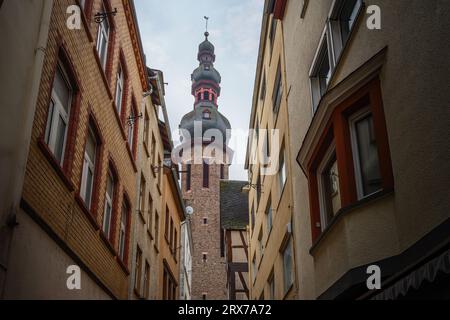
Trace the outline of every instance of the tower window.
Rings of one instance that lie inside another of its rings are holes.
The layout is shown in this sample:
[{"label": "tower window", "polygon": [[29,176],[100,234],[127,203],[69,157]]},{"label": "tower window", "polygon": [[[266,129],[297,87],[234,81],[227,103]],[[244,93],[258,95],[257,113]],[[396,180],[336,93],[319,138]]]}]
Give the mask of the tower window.
[{"label": "tower window", "polygon": [[208,224],[208,218],[203,218],[203,224],[206,225]]},{"label": "tower window", "polygon": [[204,162],[203,165],[203,188],[209,188],[209,164],[208,164]]},{"label": "tower window", "polygon": [[211,118],[211,112],[206,110],[206,111],[203,112],[203,119],[208,120],[212,119]]},{"label": "tower window", "polygon": [[210,101],[208,100],[210,100],[210,96],[209,92],[204,92],[204,100]]},{"label": "tower window", "polygon": [[186,191],[190,191],[191,189],[191,164],[187,164],[186,167]]},{"label": "tower window", "polygon": [[203,263],[206,263],[207,261],[207,253],[203,253],[202,256]]}]

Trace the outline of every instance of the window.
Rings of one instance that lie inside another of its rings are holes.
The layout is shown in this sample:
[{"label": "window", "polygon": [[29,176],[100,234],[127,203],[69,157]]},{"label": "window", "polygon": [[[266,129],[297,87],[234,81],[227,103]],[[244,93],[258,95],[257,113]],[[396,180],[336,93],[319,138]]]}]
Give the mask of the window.
[{"label": "window", "polygon": [[206,263],[207,261],[207,255],[209,255],[205,252],[203,253],[202,254],[202,259],[203,263]]},{"label": "window", "polygon": [[267,203],[266,212],[266,225],[268,234],[271,232],[272,228],[272,223],[273,219],[272,214],[272,209],[271,196],[269,196],[268,205]]},{"label": "window", "polygon": [[83,165],[81,187],[80,194],[87,208],[91,211],[92,201],[92,197],[94,184],[94,180],[96,175],[96,162],[98,150],[98,142],[95,134],[93,128],[89,124],[88,135],[86,142]]},{"label": "window", "polygon": [[332,68],[331,59],[327,41],[328,35],[325,33],[323,37],[313,65],[311,76],[311,86],[313,102],[313,111],[316,112],[320,100],[327,90],[329,81],[331,77]]},{"label": "window", "polygon": [[117,110],[120,116],[121,112],[123,103],[124,80],[124,78],[122,66],[119,64],[116,80],[116,86],[115,101]]},{"label": "window", "polygon": [[210,101],[210,95],[208,91],[205,91],[204,94],[204,100],[208,101],[209,99]]},{"label": "window", "polygon": [[252,204],[251,213],[251,217],[252,231],[254,230],[255,224],[256,220],[255,222],[255,211],[253,206]]},{"label": "window", "polygon": [[143,141],[146,147],[148,147],[149,133],[150,121],[149,116],[146,110],[145,114],[144,127],[143,137]]},{"label": "window", "polygon": [[358,199],[361,199],[379,191],[382,189],[382,181],[378,154],[378,150],[374,126],[373,117],[369,109],[365,109],[361,112],[356,114],[349,120],[350,126],[352,145],[353,157],[355,165],[355,169],[356,183],[358,195]]},{"label": "window", "polygon": [[203,218],[203,224],[206,225],[208,224],[208,218],[204,217],[206,218]]},{"label": "window", "polygon": [[[98,33],[97,38],[97,43],[96,47],[100,60],[103,70],[106,70],[106,66],[109,47],[110,37],[110,23],[108,19],[104,19],[99,25]],[[103,12],[107,12],[107,11],[103,5],[102,10]]]},{"label": "window", "polygon": [[[161,180],[162,176],[163,168],[160,168],[158,171],[158,180],[157,182],[159,186],[161,184]],[[157,165],[160,166],[164,165],[163,164],[161,160],[161,156],[159,154],[158,157],[158,161]]]},{"label": "window", "polygon": [[155,210],[155,245],[158,245],[159,241],[159,215],[157,210]]},{"label": "window", "polygon": [[280,194],[282,193],[286,182],[287,176],[285,158],[285,154],[284,145],[283,145],[280,151],[279,167],[278,172],[278,178],[279,182]]},{"label": "window", "polygon": [[277,71],[272,97],[273,107],[273,111],[274,113],[278,113],[280,106],[282,98],[282,90],[283,92],[282,84],[281,63],[281,61],[279,61],[277,69]]},{"label": "window", "polygon": [[258,237],[258,246],[260,258],[259,262],[260,264],[262,260],[264,255],[263,237],[263,231],[261,226],[261,228]]},{"label": "window", "polygon": [[172,253],[173,255],[173,242],[174,238],[173,240],[174,234],[174,226],[172,218],[170,219],[169,242],[169,246]]},{"label": "window", "polygon": [[271,274],[268,281],[269,295],[269,300],[274,300],[275,298],[275,286],[274,271],[272,270]]},{"label": "window", "polygon": [[103,222],[103,231],[106,237],[110,240],[111,240],[111,228],[113,209],[113,203],[115,187],[115,183],[114,176],[111,170],[109,170],[107,178],[106,190],[105,199],[104,213]]},{"label": "window", "polygon": [[207,300],[207,293],[202,293],[202,300]]},{"label": "window", "polygon": [[221,164],[220,167],[220,179],[223,179],[221,180],[225,179],[225,168],[224,164]]},{"label": "window", "polygon": [[178,239],[178,234],[176,229],[174,229],[173,244],[173,254],[176,261],[177,259],[177,253],[178,243],[177,245]]},{"label": "window", "polygon": [[271,23],[269,36],[270,42],[270,48],[271,52],[273,51],[274,43],[276,32],[277,20],[276,20],[274,15],[272,13],[272,18]]},{"label": "window", "polygon": [[119,256],[122,262],[126,260],[126,247],[128,235],[127,236],[128,230],[129,212],[129,208],[126,202],[124,201],[122,208],[120,225],[119,234]]},{"label": "window", "polygon": [[289,291],[292,286],[294,281],[293,276],[293,265],[292,244],[292,239],[289,239],[285,248],[284,249],[282,253],[283,259],[283,268],[284,290],[286,294]]},{"label": "window", "polygon": [[209,164],[204,161],[203,164],[203,188],[209,188]]},{"label": "window", "polygon": [[165,231],[164,235],[166,240],[167,240],[168,243],[169,241],[169,218],[170,216],[169,209],[166,205],[165,222]]},{"label": "window", "polygon": [[150,297],[150,266],[148,262],[146,260],[145,262],[144,281],[144,297],[145,299],[149,299]]},{"label": "window", "polygon": [[203,114],[203,119],[206,120],[210,120],[211,118],[211,112],[207,110],[205,110],[204,112],[203,110],[202,116]]},{"label": "window", "polygon": [[332,37],[333,48],[335,60],[337,61],[341,54],[344,47],[349,39],[352,30],[354,26],[360,11],[362,7],[362,0],[337,0],[332,10],[331,16],[329,20],[330,33]]},{"label": "window", "polygon": [[156,161],[156,140],[154,135],[152,131],[151,149],[151,160],[154,165]]},{"label": "window", "polygon": [[259,205],[260,199],[262,191],[261,180],[261,176],[259,173],[258,176],[256,186],[257,203],[257,208]]},{"label": "window", "polygon": [[268,127],[264,130],[265,132],[263,143],[263,158],[261,161],[264,167],[265,167],[269,166],[270,162],[270,131]]},{"label": "window", "polygon": [[138,245],[137,247],[136,257],[135,272],[135,282],[134,287],[136,292],[140,295],[141,293],[141,286],[142,258],[142,252]]},{"label": "window", "polygon": [[67,75],[61,65],[58,65],[54,78],[48,115],[45,137],[45,141],[49,148],[60,165],[63,166],[65,150],[66,149],[67,135],[70,117],[71,107],[73,96],[73,90],[69,82]]},{"label": "window", "polygon": [[321,199],[320,205],[321,215],[321,224],[323,230],[328,226],[341,207],[339,180],[339,171],[338,171],[336,154],[334,145],[332,145],[319,168],[317,176],[318,178],[319,192]]},{"label": "window", "polygon": [[142,215],[144,212],[145,200],[145,196],[146,182],[144,176],[141,174],[140,188],[139,193],[139,204],[138,209]]},{"label": "window", "polygon": [[153,200],[151,194],[149,194],[148,202],[147,217],[148,223],[147,228],[150,233],[152,232],[153,224]]},{"label": "window", "polygon": [[191,189],[191,169],[192,171],[191,164],[189,163],[187,164],[186,165],[186,191],[190,191]]},{"label": "window", "polygon": [[329,116],[327,127],[327,132],[318,133],[322,138],[316,145],[311,157],[304,157],[304,149],[300,150],[298,159],[309,176],[308,180],[311,204],[311,226],[313,242],[317,240],[321,233],[325,230],[338,212],[344,212],[359,201],[369,196],[373,197],[393,190],[394,184],[387,131],[382,103],[380,80],[376,78],[369,83],[354,92],[337,106]]},{"label": "window", "polygon": [[260,100],[264,100],[264,99],[266,95],[266,79],[265,72],[263,69],[263,76],[261,84],[260,96]]}]

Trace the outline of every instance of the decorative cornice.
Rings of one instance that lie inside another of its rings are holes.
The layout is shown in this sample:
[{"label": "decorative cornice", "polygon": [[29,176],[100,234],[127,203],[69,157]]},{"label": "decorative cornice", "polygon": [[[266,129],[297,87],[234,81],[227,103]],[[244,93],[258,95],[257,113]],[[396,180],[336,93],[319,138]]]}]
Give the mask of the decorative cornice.
[{"label": "decorative cornice", "polygon": [[148,91],[148,83],[146,73],[145,57],[143,52],[141,39],[137,20],[135,12],[134,2],[131,0],[122,0],[125,15],[128,27],[130,34],[131,41],[134,53],[138,67],[139,74],[142,86],[144,91]]}]

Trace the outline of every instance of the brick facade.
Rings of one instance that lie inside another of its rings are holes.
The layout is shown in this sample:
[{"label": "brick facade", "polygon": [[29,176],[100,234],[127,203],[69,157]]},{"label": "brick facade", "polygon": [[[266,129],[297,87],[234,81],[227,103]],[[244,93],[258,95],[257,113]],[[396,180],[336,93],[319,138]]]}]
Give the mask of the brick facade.
[{"label": "brick facade", "polygon": [[[130,235],[135,215],[130,213],[135,212],[136,185],[135,180],[136,167],[133,150],[129,150],[126,140],[127,124],[123,119],[129,116],[132,98],[140,102],[145,85],[142,76],[142,57],[136,56],[136,41],[130,37],[134,31],[129,29],[133,23],[125,13],[131,11],[128,3],[119,0],[103,1],[107,7],[118,8],[118,15],[110,19],[113,30],[110,40],[110,47],[106,73],[102,70],[95,46],[98,25],[91,16],[96,12],[101,11],[101,0],[93,1],[91,9],[83,19],[81,30],[69,30],[66,26],[66,9],[73,1],[55,1],[51,18],[49,35],[34,122],[22,198],[22,208],[29,213],[33,212],[40,223],[50,229],[52,234],[72,254],[111,297],[121,299],[128,298],[128,282],[130,263]],[[43,140],[46,128],[50,97],[58,57],[64,49],[64,66],[72,73],[77,89],[70,119],[64,165],[60,168]],[[102,144],[97,158],[98,162],[91,210],[85,207],[79,195],[81,182],[85,145],[90,121],[95,123]],[[116,182],[113,210],[111,236],[109,241],[101,233],[105,200],[107,172],[112,165],[114,167]],[[120,51],[126,64],[128,78],[126,99],[123,104],[125,117],[117,117],[112,94],[115,90],[116,74],[119,63]],[[122,262],[118,256],[119,225],[122,203],[128,198],[129,214],[125,258]],[[136,104],[137,114],[141,105]]]},{"label": "brick facade", "polygon": [[[225,258],[221,256],[220,243],[221,245],[220,212],[220,165],[210,165],[209,172],[209,188],[203,188],[203,165],[194,163],[191,167],[191,190],[186,190],[186,173],[182,178],[183,196],[187,206],[191,206],[194,210],[191,220],[192,226],[193,249],[192,268],[192,298],[198,300],[203,299],[203,294],[206,294],[206,299],[210,300],[227,299],[226,278],[226,269]],[[228,166],[224,167],[224,179],[228,179]],[[207,259],[204,263],[203,256],[205,252],[207,255]],[[208,224],[204,224],[205,217]],[[183,170],[186,170],[186,166],[183,166]]]}]

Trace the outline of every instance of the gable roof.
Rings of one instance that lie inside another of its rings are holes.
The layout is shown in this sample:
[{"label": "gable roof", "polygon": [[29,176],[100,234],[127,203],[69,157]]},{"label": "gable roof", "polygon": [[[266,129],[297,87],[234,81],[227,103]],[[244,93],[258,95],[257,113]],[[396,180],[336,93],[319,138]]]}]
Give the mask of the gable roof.
[{"label": "gable roof", "polygon": [[240,230],[245,229],[249,222],[248,205],[248,195],[242,192],[243,187],[248,184],[246,181],[228,181],[222,180],[220,183],[220,214],[221,228],[231,230]]}]

